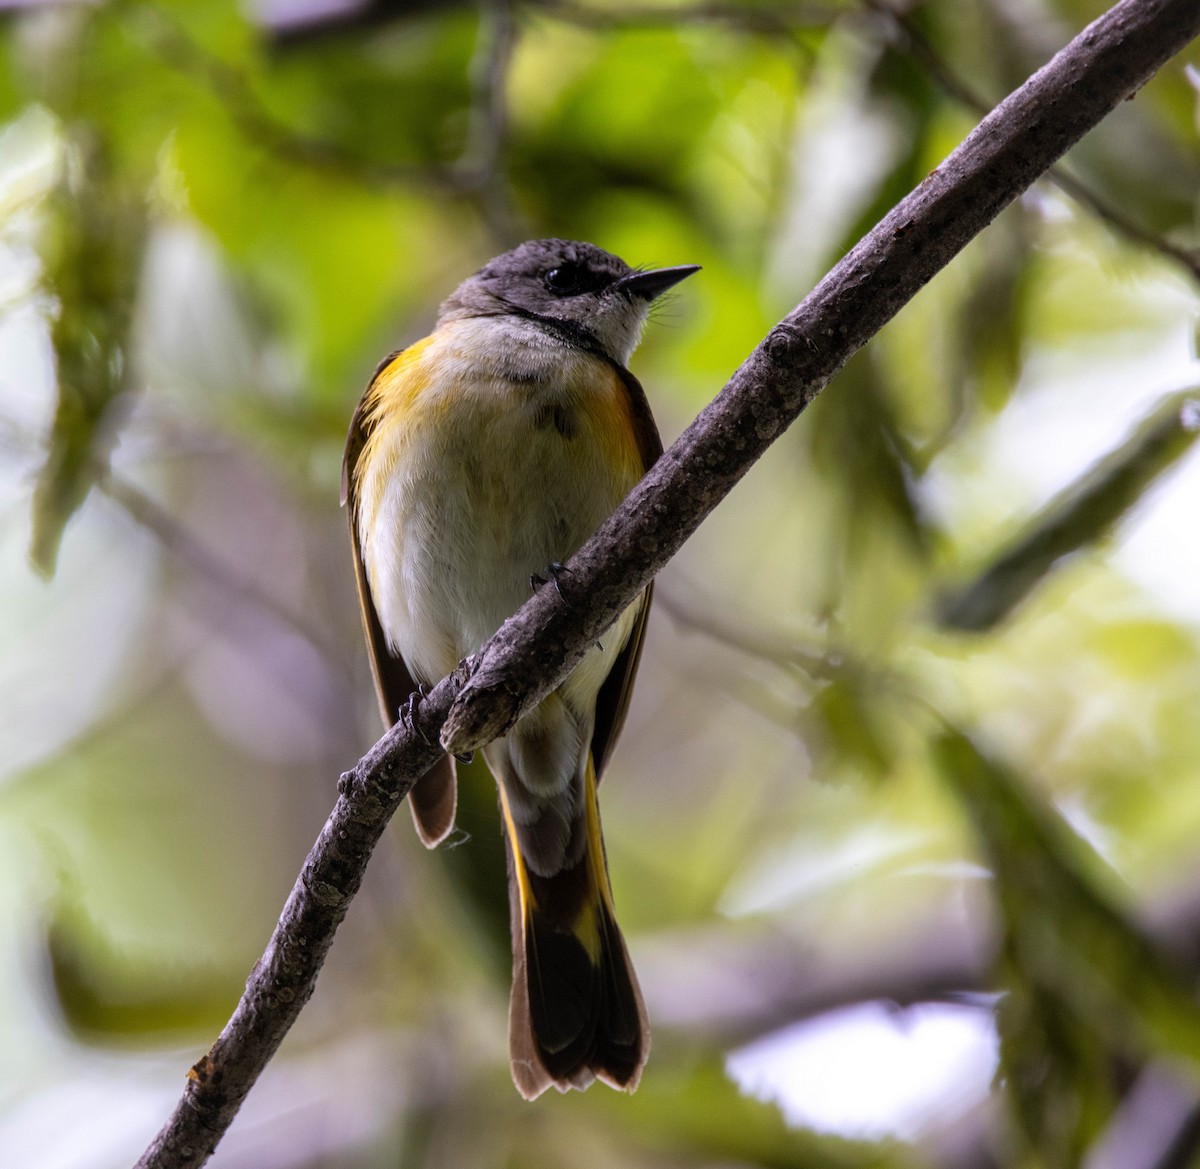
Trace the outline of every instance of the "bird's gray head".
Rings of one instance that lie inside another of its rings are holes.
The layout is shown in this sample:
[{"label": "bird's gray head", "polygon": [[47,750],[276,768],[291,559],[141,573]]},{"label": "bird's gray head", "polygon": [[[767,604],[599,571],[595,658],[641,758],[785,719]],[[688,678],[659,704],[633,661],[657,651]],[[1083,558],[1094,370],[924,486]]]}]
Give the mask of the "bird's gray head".
[{"label": "bird's gray head", "polygon": [[461,284],[442,306],[438,322],[471,317],[513,315],[557,326],[563,337],[577,336],[582,344],[596,345],[624,366],[639,340],[651,301],[699,268],[695,265],[644,271],[635,270],[617,257],[589,243],[548,239],[527,242],[495,258]]}]

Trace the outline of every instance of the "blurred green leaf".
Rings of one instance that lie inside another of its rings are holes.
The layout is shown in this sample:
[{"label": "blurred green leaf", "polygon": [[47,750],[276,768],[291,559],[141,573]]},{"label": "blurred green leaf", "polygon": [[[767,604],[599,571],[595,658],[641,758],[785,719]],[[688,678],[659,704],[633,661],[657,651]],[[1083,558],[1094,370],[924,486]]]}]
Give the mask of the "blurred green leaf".
[{"label": "blurred green leaf", "polygon": [[1001,1039],[1002,1064],[1010,1108],[1030,1148],[1035,1151],[1036,1164],[1047,1169],[1068,1169],[1078,1166],[1111,1115],[1118,1098],[1117,1064],[1110,1046],[1079,1013],[1073,1001],[1051,986],[1026,984],[1021,971],[1002,958],[999,972],[1006,991],[997,1008],[997,1024]]},{"label": "blurred green leaf", "polygon": [[178,1043],[182,1040],[200,1038],[220,1030],[236,1003],[244,985],[245,971],[234,965],[218,973],[192,963],[182,971],[174,963],[156,967],[143,956],[121,953],[77,905],[60,898],[47,925],[44,939],[56,1002],[70,1031],[82,1041],[96,1043]]},{"label": "blurred green leaf", "polygon": [[938,620],[949,628],[975,632],[986,631],[1004,620],[1063,560],[1106,537],[1114,525],[1142,498],[1150,486],[1192,448],[1200,425],[1200,401],[1194,388],[1170,396],[1121,444],[1050,501],[972,582],[943,596],[938,605]]},{"label": "blurred green leaf", "polygon": [[822,747],[838,761],[851,761],[869,777],[882,777],[888,775],[895,759],[886,736],[880,709],[883,697],[880,686],[860,669],[851,666],[839,670],[833,680],[820,687],[803,717],[807,741],[813,749]]},{"label": "blurred green leaf", "polygon": [[77,126],[67,154],[65,176],[47,208],[42,251],[44,285],[57,304],[51,333],[57,368],[58,399],[46,457],[33,494],[33,529],[30,557],[38,572],[52,576],[64,528],[105,468],[116,434],[118,400],[129,390],[128,349],[146,222],[145,202],[111,174],[103,142],[83,126]]},{"label": "blurred green leaf", "polygon": [[985,254],[978,277],[964,297],[956,323],[961,346],[960,368],[950,374],[951,380],[965,382],[973,392],[973,400],[994,413],[1006,405],[1017,385],[1024,358],[1023,293],[1028,276],[1028,259],[1033,235],[1027,211],[1019,203],[1007,209],[977,244]]},{"label": "blurred green leaf", "polygon": [[477,12],[468,4],[459,11],[411,18],[373,37],[349,37],[286,49],[264,57],[253,82],[266,107],[282,124],[297,126],[296,133],[331,143],[364,163],[363,176],[369,179],[371,163],[392,167],[405,163],[451,163],[466,149],[471,96],[470,72],[479,34]]},{"label": "blurred green leaf", "polygon": [[[697,47],[688,36],[669,31],[622,32],[600,37],[554,29],[537,47],[525,47],[515,61],[514,85],[524,93],[534,81],[551,95],[517,107],[511,142],[511,173],[524,209],[556,234],[569,234],[568,223],[585,224],[595,215],[595,204],[622,190],[648,195],[671,205],[677,214],[694,219],[698,213],[686,177],[694,142],[709,133],[722,110],[719,93],[706,66],[712,42]],[[746,41],[736,32],[719,51],[739,54],[734,69],[746,68],[739,49]]]},{"label": "blurred green leaf", "polygon": [[14,58],[16,52],[15,21],[0,19],[0,63],[4,66],[0,68],[0,123],[7,122],[16,115],[22,105],[23,97],[18,87]]},{"label": "blurred green leaf", "polygon": [[897,427],[894,411],[872,361],[865,353],[854,356],[837,377],[837,393],[821,399],[809,415],[814,420],[807,433],[815,462],[829,475],[836,476],[845,495],[845,540],[851,549],[874,536],[873,528],[882,519],[912,551],[922,555],[927,547],[926,533],[912,489],[912,474],[905,443]]}]

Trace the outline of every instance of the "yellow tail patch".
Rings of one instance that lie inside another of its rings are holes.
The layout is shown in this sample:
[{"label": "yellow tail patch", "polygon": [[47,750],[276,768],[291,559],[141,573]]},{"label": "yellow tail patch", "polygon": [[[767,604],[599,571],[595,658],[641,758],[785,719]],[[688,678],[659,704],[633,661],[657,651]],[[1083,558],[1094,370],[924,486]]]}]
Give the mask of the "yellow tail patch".
[{"label": "yellow tail patch", "polygon": [[523,921],[528,922],[530,915],[536,904],[523,857],[520,849],[515,822],[510,811],[507,795],[502,784],[498,785],[503,818],[510,845],[517,882]]},{"label": "yellow tail patch", "polygon": [[[593,759],[589,753],[585,781],[585,808],[592,896],[583,906],[571,926],[571,933],[575,936],[593,964],[599,965],[603,950],[601,929],[602,911],[613,916],[613,906],[602,841]],[[503,786],[498,784],[503,818],[513,858],[523,922],[527,924],[538,907],[520,847],[516,827]]]},{"label": "yellow tail patch", "polygon": [[609,879],[598,804],[597,784],[593,758],[589,751],[587,764],[585,793],[586,803],[590,861],[592,866],[594,883],[609,914],[615,917],[611,888]]}]

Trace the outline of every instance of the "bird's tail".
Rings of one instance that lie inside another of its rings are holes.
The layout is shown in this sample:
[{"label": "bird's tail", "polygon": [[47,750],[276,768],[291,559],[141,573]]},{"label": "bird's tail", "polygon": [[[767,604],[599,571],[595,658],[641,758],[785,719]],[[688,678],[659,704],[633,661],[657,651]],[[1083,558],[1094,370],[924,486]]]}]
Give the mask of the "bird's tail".
[{"label": "bird's tail", "polygon": [[518,828],[501,785],[501,797],[508,847],[514,959],[509,1021],[510,1054],[514,1081],[522,1095],[533,1100],[549,1087],[584,1089],[595,1079],[629,1092],[637,1086],[649,1049],[648,1026],[640,989],[614,914],[599,817],[594,768],[589,754],[585,780],[586,845],[578,862],[548,877],[533,872],[522,857]]}]

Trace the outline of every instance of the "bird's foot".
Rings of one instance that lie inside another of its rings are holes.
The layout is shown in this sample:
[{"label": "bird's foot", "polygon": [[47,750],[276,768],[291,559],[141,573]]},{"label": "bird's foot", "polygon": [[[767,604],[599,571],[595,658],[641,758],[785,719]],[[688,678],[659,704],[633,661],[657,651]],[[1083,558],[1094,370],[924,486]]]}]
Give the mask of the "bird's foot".
[{"label": "bird's foot", "polygon": [[415,734],[428,746],[435,745],[424,732],[418,724],[415,718],[416,707],[423,701],[427,693],[426,687],[421,683],[417,683],[417,690],[412,692],[399,709],[399,718],[411,732]]}]

